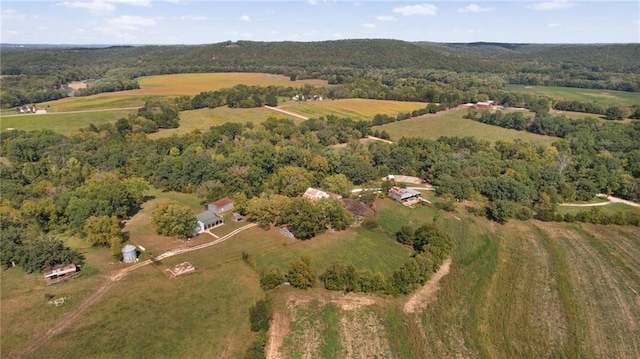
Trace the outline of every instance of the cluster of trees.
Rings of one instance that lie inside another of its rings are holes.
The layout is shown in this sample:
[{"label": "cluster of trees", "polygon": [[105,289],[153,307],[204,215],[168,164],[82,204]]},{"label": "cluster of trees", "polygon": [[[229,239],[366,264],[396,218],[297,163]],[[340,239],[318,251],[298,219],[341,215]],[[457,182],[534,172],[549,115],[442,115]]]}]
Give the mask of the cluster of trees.
[{"label": "cluster of trees", "polygon": [[269,86],[265,87],[257,86],[251,86],[240,84],[228,89],[223,89],[216,91],[202,92],[194,96],[191,100],[191,109],[207,108],[213,108],[225,105],[232,108],[247,108],[260,107],[264,105],[273,106],[277,106],[278,103],[277,96],[291,97],[296,94],[301,92],[301,89],[294,89],[293,87],[275,86]]},{"label": "cluster of trees", "polygon": [[128,90],[139,89],[140,87],[139,83],[135,79],[125,78],[104,78],[95,81],[85,88],[82,88],[77,91],[77,96],[87,96],[101,93],[123,91]]},{"label": "cluster of trees", "polygon": [[84,262],[84,256],[80,253],[65,246],[62,240],[55,237],[45,236],[41,236],[27,241],[25,237],[17,227],[7,226],[3,222],[2,235],[0,238],[1,247],[0,254],[1,265],[5,268],[17,266],[21,267],[28,273],[37,272],[41,272],[51,267],[73,263],[81,266]]},{"label": "cluster of trees", "polygon": [[316,281],[316,272],[311,266],[310,259],[307,257],[296,257],[290,261],[289,267],[286,273],[283,273],[279,267],[275,266],[271,266],[261,273],[260,278],[260,285],[265,290],[273,289],[283,283],[287,282],[292,286],[301,289],[307,289],[313,287]]},{"label": "cluster of trees", "polygon": [[287,225],[297,239],[306,240],[324,232],[328,229],[343,230],[353,223],[354,218],[341,201],[330,198],[312,200],[300,197],[291,197],[276,194],[270,195],[264,194],[258,197],[254,197],[247,201],[245,206],[239,210],[245,212],[248,220],[259,223],[264,229],[272,225]]}]

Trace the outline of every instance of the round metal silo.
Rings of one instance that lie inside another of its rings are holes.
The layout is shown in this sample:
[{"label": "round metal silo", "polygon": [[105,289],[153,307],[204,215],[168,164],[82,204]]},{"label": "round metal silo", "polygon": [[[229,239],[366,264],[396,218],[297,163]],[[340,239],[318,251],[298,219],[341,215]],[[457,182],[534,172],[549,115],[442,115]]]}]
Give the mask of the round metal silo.
[{"label": "round metal silo", "polygon": [[125,263],[135,263],[137,259],[136,246],[129,244],[125,246],[124,246],[121,251],[124,264]]}]

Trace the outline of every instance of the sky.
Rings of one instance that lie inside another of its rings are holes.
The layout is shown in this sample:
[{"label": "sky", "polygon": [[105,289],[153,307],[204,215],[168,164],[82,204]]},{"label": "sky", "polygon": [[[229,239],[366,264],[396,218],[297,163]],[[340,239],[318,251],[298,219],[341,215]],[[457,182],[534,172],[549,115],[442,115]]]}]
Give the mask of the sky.
[{"label": "sky", "polygon": [[1,22],[0,42],[20,44],[135,44],[205,44],[240,40],[263,41],[315,41],[363,38],[380,38],[410,41],[455,42],[566,43],[640,43],[640,0],[614,1],[556,0],[528,1],[376,1],[304,0],[276,1],[256,0],[252,1],[130,0],[78,0],[10,1],[0,0]]}]

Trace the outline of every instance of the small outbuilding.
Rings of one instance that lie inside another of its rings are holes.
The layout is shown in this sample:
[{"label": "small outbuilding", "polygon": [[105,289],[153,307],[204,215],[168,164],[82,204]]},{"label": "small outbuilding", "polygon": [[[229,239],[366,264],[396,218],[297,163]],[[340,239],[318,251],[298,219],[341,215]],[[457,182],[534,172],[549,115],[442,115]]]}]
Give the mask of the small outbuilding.
[{"label": "small outbuilding", "polygon": [[51,281],[61,277],[64,277],[75,273],[78,271],[78,267],[72,263],[65,266],[57,266],[45,271],[44,274],[44,280]]},{"label": "small outbuilding", "polygon": [[243,216],[240,214],[236,212],[233,212],[231,216],[233,221],[238,222],[242,221],[243,220]]},{"label": "small outbuilding", "polygon": [[197,235],[207,230],[224,224],[224,219],[210,211],[205,211],[196,215],[197,222],[196,227],[194,230],[194,235]]},{"label": "small outbuilding", "polygon": [[207,205],[207,210],[212,212],[216,214],[219,214],[233,209],[234,207],[233,201],[229,198],[225,197]]},{"label": "small outbuilding", "polygon": [[136,246],[129,244],[125,246],[124,246],[121,251],[122,255],[122,259],[124,263],[134,263],[137,261],[137,257]]},{"label": "small outbuilding", "polygon": [[418,191],[407,188],[402,188],[394,186],[390,189],[388,193],[390,197],[397,201],[402,202],[421,197],[423,195]]}]

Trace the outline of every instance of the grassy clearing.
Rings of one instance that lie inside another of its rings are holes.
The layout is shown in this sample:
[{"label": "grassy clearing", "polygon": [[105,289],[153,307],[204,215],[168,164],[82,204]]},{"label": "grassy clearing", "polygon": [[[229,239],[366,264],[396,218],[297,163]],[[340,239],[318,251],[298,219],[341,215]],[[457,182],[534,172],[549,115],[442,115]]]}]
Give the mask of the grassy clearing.
[{"label": "grassy clearing", "polygon": [[289,115],[264,108],[234,109],[226,106],[222,106],[212,109],[205,108],[203,109],[184,111],[180,112],[180,127],[176,129],[166,129],[149,135],[150,138],[159,138],[171,136],[175,134],[180,135],[192,132],[194,130],[206,131],[212,126],[220,125],[227,122],[242,123],[252,122],[255,123],[261,123],[272,117],[290,119],[300,123],[300,119]]},{"label": "grassy clearing", "polygon": [[111,109],[137,107],[143,106],[145,101],[156,98],[160,98],[162,96],[148,96],[129,94],[126,92],[119,92],[105,93],[82,97],[70,97],[58,100],[46,102],[38,104],[38,108],[46,108],[48,113],[75,111],[82,111],[102,109]]},{"label": "grassy clearing", "polygon": [[508,91],[536,95],[541,95],[550,97],[556,100],[563,100],[587,102],[599,104],[606,106],[619,105],[629,106],[640,103],[640,95],[636,93],[608,90],[587,89],[563,87],[543,86],[508,85],[506,89]]},{"label": "grassy clearing", "polygon": [[282,243],[280,247],[271,251],[257,254],[256,259],[257,266],[261,270],[274,265],[286,270],[291,259],[300,256],[310,257],[312,266],[320,275],[333,261],[338,260],[346,264],[350,264],[359,269],[369,269],[375,272],[390,274],[407,259],[410,253],[409,249],[396,243],[394,238],[391,238],[383,233],[360,229],[334,233],[327,233],[307,241],[288,239],[281,235],[278,230],[273,229],[262,234],[262,238],[267,238],[272,241],[279,237]]},{"label": "grassy clearing", "polygon": [[419,102],[411,102],[393,101],[362,99],[342,99],[340,100],[310,101],[306,102],[299,102],[291,101],[280,103],[278,107],[296,113],[312,118],[317,118],[322,116],[333,115],[340,117],[347,117],[356,120],[365,120],[370,121],[377,114],[385,114],[391,116],[395,116],[399,113],[404,112],[410,112],[417,109],[425,108],[427,104]]},{"label": "grassy clearing", "polygon": [[434,140],[442,136],[457,136],[462,137],[469,136],[473,136],[481,140],[486,140],[492,142],[499,140],[512,140],[519,139],[542,145],[550,145],[559,139],[555,137],[534,134],[523,131],[518,131],[494,126],[463,118],[466,113],[466,109],[461,109],[441,113],[422,116],[381,126],[374,127],[374,129],[383,130],[390,134],[391,139],[396,141],[403,137],[420,137]]},{"label": "grassy clearing", "polygon": [[61,358],[76,357],[108,358],[128,357],[178,358],[183,357],[241,357],[255,336],[249,329],[248,310],[252,304],[263,296],[253,271],[238,259],[219,268],[209,268],[188,276],[169,280],[161,271],[162,267],[150,266],[138,271],[115,286],[103,301],[94,306],[77,322],[62,334],[55,337],[37,353],[35,357]]},{"label": "grassy clearing", "polygon": [[96,125],[107,123],[113,123],[120,118],[127,118],[130,113],[134,113],[134,110],[125,110],[121,111],[96,112],[84,113],[54,114],[32,115],[27,115],[6,117],[2,117],[0,128],[3,132],[8,128],[13,128],[17,130],[30,131],[34,130],[47,129],[64,134],[70,134],[88,126],[92,123]]},{"label": "grassy clearing", "polygon": [[323,86],[327,85],[327,80],[316,80],[312,79],[308,80],[292,81],[287,76],[261,73],[194,73],[190,74],[179,74],[148,76],[137,79],[142,89],[127,91],[135,94],[154,95],[195,95],[201,92],[208,91],[213,91],[225,88],[229,88],[239,84],[251,85],[268,86],[272,85],[281,86],[301,87],[307,84],[315,86]]},{"label": "grassy clearing", "polygon": [[[634,207],[621,203],[612,203],[610,204],[601,206],[597,206],[597,208],[607,215],[611,215],[622,212],[627,213],[638,213],[640,216],[640,210]],[[563,206],[558,206],[556,212],[563,215],[568,213],[575,215],[581,212],[586,212],[590,211],[593,207],[585,207]]]}]

